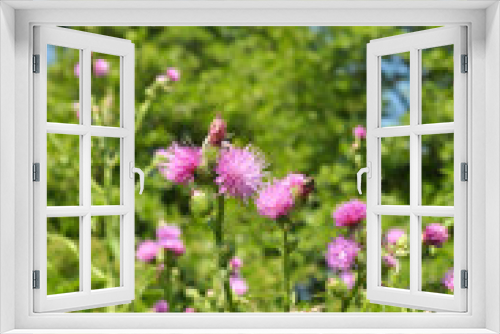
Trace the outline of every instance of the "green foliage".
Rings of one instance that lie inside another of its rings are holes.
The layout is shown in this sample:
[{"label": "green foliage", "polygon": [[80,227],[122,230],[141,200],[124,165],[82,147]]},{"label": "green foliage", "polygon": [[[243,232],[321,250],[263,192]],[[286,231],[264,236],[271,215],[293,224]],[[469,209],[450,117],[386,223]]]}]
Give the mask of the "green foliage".
[{"label": "green foliage", "polygon": [[[265,154],[272,177],[282,177],[291,171],[304,173],[315,178],[316,189],[305,208],[296,214],[296,247],[291,256],[291,280],[296,286],[296,298],[301,287],[307,291],[307,299],[297,299],[293,309],[308,311],[409,311],[405,309],[370,304],[366,299],[365,280],[366,269],[360,266],[356,274],[358,284],[350,292],[326,268],[324,257],[328,241],[346,231],[335,227],[331,213],[342,203],[358,196],[356,189],[356,171],[365,165],[364,140],[354,143],[353,128],[366,121],[366,45],[370,40],[423,29],[403,27],[80,27],[74,29],[131,40],[136,46],[136,165],[146,170],[145,189],[143,195],[136,194],[136,245],[148,238],[154,240],[157,226],[162,222],[180,226],[187,251],[178,260],[173,275],[172,291],[176,299],[174,311],[182,312],[188,306],[200,311],[213,312],[218,310],[218,287],[213,286],[213,275],[216,270],[215,247],[211,221],[213,193],[208,192],[206,208],[192,207],[190,190],[168,182],[155,168],[154,151],[177,141],[201,145],[212,119],[219,112],[225,119],[237,145],[252,144]],[[239,201],[228,199],[225,205],[225,235],[235,247],[234,252],[245,262],[241,271],[249,286],[249,292],[235,301],[240,312],[280,312],[283,308],[282,285],[281,232],[272,222],[257,215],[253,204],[242,205]],[[48,181],[48,205],[77,205],[79,182],[78,142],[64,135],[48,136],[49,169],[54,177]],[[54,63],[49,68],[50,77],[48,107],[54,115],[49,121],[78,123],[72,102],[79,101],[73,68],[78,60],[70,51],[57,49]],[[433,205],[448,205],[453,183],[453,146],[448,139],[436,136],[425,142],[424,160],[429,169],[423,200]],[[442,74],[449,65],[449,49],[443,49],[423,58],[425,68],[439,70],[424,72],[423,94],[433,101],[422,104],[429,122],[449,121],[453,114],[451,99],[453,94]],[[101,138],[95,138],[92,155],[93,167],[92,204],[115,204],[119,197],[119,157],[117,144]],[[91,310],[95,312],[148,312],[163,295],[157,263],[136,262],[136,298],[131,304]],[[67,292],[61,282],[78,278],[64,273],[69,260],[76,264],[74,252],[78,231],[77,225],[70,229],[58,227],[49,235],[48,252],[61,252],[61,256],[50,258],[49,291]],[[112,62],[110,72],[105,78],[93,79],[93,125],[116,125],[119,77],[116,64]],[[387,175],[400,175],[385,187],[390,204],[402,204],[401,199],[409,196],[409,147],[397,138],[387,145]],[[101,274],[100,285],[115,286],[119,281],[119,269],[109,263],[116,260],[116,230],[93,236],[93,249],[111,257],[97,257],[92,264],[93,278]],[[453,241],[433,255],[441,261],[434,274],[426,272],[437,292],[446,292],[440,281],[453,260]],[[156,81],[157,75],[164,73],[168,66],[181,70],[181,81],[165,84]],[[398,274],[401,281],[409,280],[409,271]],[[359,258],[366,259],[365,243]],[[403,268],[409,264],[409,258],[401,260]],[[77,203],[67,203],[73,196]]]}]

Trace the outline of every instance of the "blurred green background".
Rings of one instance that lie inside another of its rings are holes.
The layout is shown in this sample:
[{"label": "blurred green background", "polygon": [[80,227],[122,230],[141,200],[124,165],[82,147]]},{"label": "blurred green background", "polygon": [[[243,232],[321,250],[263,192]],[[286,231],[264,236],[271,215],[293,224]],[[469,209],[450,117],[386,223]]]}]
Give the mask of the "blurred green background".
[{"label": "blurred green background", "polygon": [[[155,240],[155,229],[163,222],[180,226],[187,253],[179,258],[174,280],[175,312],[192,306],[196,311],[214,312],[215,297],[211,293],[215,261],[213,233],[207,223],[207,212],[192,212],[189,189],[169,183],[153,166],[154,150],[167,147],[175,140],[201,145],[212,119],[218,112],[225,118],[234,143],[240,145],[253,144],[264,153],[273,176],[281,177],[290,172],[301,172],[315,178],[316,188],[307,205],[299,214],[298,246],[292,257],[292,278],[296,293],[294,310],[315,311],[409,311],[413,310],[371,304],[367,301],[364,281],[351,292],[340,283],[334,298],[327,296],[325,285],[329,277],[336,277],[325,265],[326,246],[330,240],[347,231],[336,227],[331,213],[341,204],[355,198],[365,201],[356,191],[356,172],[365,165],[365,140],[355,142],[353,127],[366,124],[366,45],[371,40],[426,29],[430,27],[71,27],[78,30],[131,40],[135,44],[136,166],[147,171],[144,194],[136,194],[136,245],[147,239]],[[239,310],[246,312],[280,312],[282,308],[281,290],[282,274],[280,251],[276,246],[282,236],[271,221],[258,216],[252,203],[245,205],[235,200],[228,200],[226,206],[226,235],[234,242],[236,254],[245,262],[241,271],[249,286],[249,292],[238,301]],[[422,51],[422,123],[453,122],[453,50],[449,46]],[[48,222],[48,290],[50,294],[78,291],[78,218],[50,218]],[[77,64],[78,51],[51,46],[48,61],[48,122],[79,123]],[[453,135],[429,135],[422,138],[422,203],[428,205],[453,205]],[[79,175],[78,136],[48,134],[48,205],[78,205]],[[94,217],[92,225],[92,288],[119,286],[119,217]],[[382,126],[409,124],[409,55],[386,56],[382,60]],[[382,204],[409,204],[409,139],[385,138],[382,143]],[[92,144],[92,204],[119,204],[119,142],[111,138],[94,138]],[[92,81],[92,125],[119,125],[119,61],[113,56],[93,54],[93,60],[104,59],[110,64],[105,75],[94,73]],[[94,312],[149,312],[163,294],[157,265],[136,260],[136,299],[130,304],[90,310]],[[441,281],[446,271],[453,266],[452,219],[449,241],[423,260],[423,290],[449,294]],[[180,81],[162,85],[155,79],[169,67],[177,68],[181,73]],[[403,257],[396,285],[403,287],[409,284],[409,260]],[[395,225],[409,231],[407,217],[383,219],[383,232]],[[366,252],[364,243],[358,259],[357,277],[364,276]]]}]

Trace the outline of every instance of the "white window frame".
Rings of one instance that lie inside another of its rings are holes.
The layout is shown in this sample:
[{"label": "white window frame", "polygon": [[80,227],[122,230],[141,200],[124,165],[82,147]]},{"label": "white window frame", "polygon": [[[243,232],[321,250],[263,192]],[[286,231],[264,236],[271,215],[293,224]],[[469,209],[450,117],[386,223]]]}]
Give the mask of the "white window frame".
[{"label": "white window frame", "polygon": [[[117,332],[143,333],[145,328],[156,329],[158,333],[201,332],[224,333],[282,333],[286,332],[305,333],[411,333],[418,329],[418,333],[500,333],[500,283],[500,228],[500,172],[500,137],[498,129],[500,122],[500,13],[497,1],[293,1],[239,2],[209,1],[167,1],[163,3],[144,1],[83,2],[5,1],[0,4],[0,163],[0,331],[15,333],[42,333],[43,329],[63,333],[75,333],[77,328],[89,333]],[[38,24],[95,26],[106,25],[159,25],[278,25],[402,25],[443,25],[460,24],[468,26],[470,63],[468,132],[469,172],[468,235],[472,237],[468,249],[469,287],[468,292],[469,308],[467,313],[411,314],[352,313],[348,314],[167,314],[33,314],[31,280],[32,258],[32,185],[30,178],[32,158],[32,106],[26,97],[32,94],[31,58],[32,26]]]}]

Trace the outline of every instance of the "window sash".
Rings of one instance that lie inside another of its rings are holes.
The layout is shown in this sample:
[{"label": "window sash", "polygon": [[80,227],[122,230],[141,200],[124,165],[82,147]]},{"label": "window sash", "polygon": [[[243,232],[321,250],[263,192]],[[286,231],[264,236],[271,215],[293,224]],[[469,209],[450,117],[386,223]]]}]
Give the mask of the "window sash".
[{"label": "window sash", "polygon": [[[466,120],[467,98],[467,75],[461,73],[461,54],[467,54],[466,35],[466,27],[455,27],[438,28],[371,41],[367,48],[367,161],[372,165],[372,176],[367,183],[367,246],[368,252],[367,297],[371,302],[389,305],[431,310],[467,312],[467,289],[460,289],[460,271],[467,268],[467,183],[460,180],[460,164],[467,161],[467,125]],[[454,296],[420,291],[421,279],[421,227],[418,219],[422,216],[454,217]],[[421,50],[454,44],[454,123],[420,124],[421,106]],[[424,134],[440,134],[454,132],[454,207],[437,207],[420,205],[419,189],[421,188],[421,153],[420,136]],[[380,286],[381,270],[381,215],[402,215],[410,217],[410,290],[397,289]],[[410,51],[410,126],[381,127],[381,68],[380,57]],[[410,205],[381,205],[381,160],[380,137],[410,136]]]},{"label": "window sash", "polygon": [[[130,176],[129,170],[134,161],[134,46],[130,41],[60,28],[41,26],[35,27],[34,40],[34,54],[40,54],[40,73],[34,74],[34,152],[34,162],[40,162],[40,181],[33,184],[34,199],[34,270],[40,270],[40,289],[34,289],[34,312],[64,312],[125,303],[134,299],[134,180]],[[80,105],[82,121],[78,124],[47,123],[47,44],[80,50],[81,73],[80,78]],[[54,295],[47,295],[47,217],[80,217],[79,250],[79,269],[80,291]],[[47,133],[78,135],[80,139],[79,155],[80,165],[80,180],[79,184],[80,206],[47,207]],[[91,125],[91,80],[91,52],[96,52],[120,56],[120,120],[121,126],[117,128]],[[120,287],[91,290],[91,216],[120,215]],[[91,206],[91,137],[109,137],[120,138],[121,143],[120,148],[120,205]]]}]

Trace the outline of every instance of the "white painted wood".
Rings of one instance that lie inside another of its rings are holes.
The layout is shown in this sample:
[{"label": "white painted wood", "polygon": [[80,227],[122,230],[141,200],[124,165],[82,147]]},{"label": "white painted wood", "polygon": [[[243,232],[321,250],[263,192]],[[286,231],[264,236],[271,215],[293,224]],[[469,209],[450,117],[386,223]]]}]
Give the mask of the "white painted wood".
[{"label": "white painted wood", "polygon": [[15,260],[13,256],[15,225],[15,191],[16,187],[15,180],[15,162],[16,148],[14,144],[15,132],[14,122],[15,118],[15,103],[14,99],[15,93],[15,87],[13,83],[15,79],[15,12],[13,8],[0,1],[0,297],[0,333],[15,328],[15,316],[14,312],[15,296]]},{"label": "white painted wood", "polygon": [[[389,305],[396,305],[420,309],[463,312],[467,312],[467,289],[460,289],[460,271],[467,268],[467,182],[460,181],[460,164],[467,161],[467,75],[461,72],[461,54],[467,54],[466,27],[455,26],[434,29],[371,41],[367,49],[367,106],[367,160],[377,162],[371,164],[374,168],[373,178],[368,180],[367,212],[368,240],[367,250],[368,254],[368,282],[367,297],[371,302]],[[421,292],[421,216],[454,216],[454,296],[449,295]],[[454,123],[447,123],[421,125],[421,49],[454,44]],[[421,134],[454,133],[454,193],[455,207],[427,207],[421,205]],[[381,269],[380,260],[380,217],[384,214],[395,215],[402,214],[410,216],[410,290],[392,289],[380,286]],[[381,85],[380,70],[380,56],[410,51],[410,125],[392,128],[380,128],[381,103],[380,90]],[[410,136],[410,206],[380,206],[381,193],[380,148],[380,138],[389,136]]]},{"label": "white painted wood", "polygon": [[[65,312],[130,302],[134,297],[134,182],[127,175],[127,164],[121,163],[121,177],[122,205],[92,206],[91,189],[91,137],[100,136],[121,138],[121,157],[126,161],[134,161],[134,46],[130,41],[107,37],[60,28],[40,26],[35,28],[34,47],[35,53],[40,54],[40,73],[34,76],[34,108],[35,112],[34,133],[34,160],[40,163],[41,179],[34,187],[34,201],[35,205],[34,216],[35,227],[34,234],[34,269],[40,270],[40,289],[33,290],[34,298],[34,312]],[[47,48],[49,44],[72,48],[80,50],[80,88],[81,124],[46,123],[47,83]],[[46,217],[74,217],[80,217],[80,292],[55,295],[47,295],[47,246]],[[46,192],[47,187],[46,150],[46,133],[72,134],[80,136],[80,206],[47,207]],[[121,68],[121,110],[122,126],[118,128],[91,126],[91,55],[93,51],[118,55],[122,59]],[[91,218],[100,215],[121,215],[120,286],[115,288],[91,290]]]},{"label": "white painted wood", "polygon": [[[55,123],[47,122],[47,133],[53,133],[73,135],[84,135],[89,134],[92,136],[107,137],[122,138],[127,136],[130,134],[130,130],[119,127],[92,126],[88,125],[68,124],[59,123]],[[83,111],[86,106],[82,106]]]},{"label": "white painted wood", "polygon": [[485,144],[486,155],[484,164],[485,168],[484,172],[487,177],[485,188],[487,195],[485,202],[486,220],[492,223],[488,225],[485,243],[488,254],[488,258],[485,276],[487,279],[485,284],[487,293],[485,297],[486,307],[486,328],[500,333],[500,285],[496,279],[491,278],[500,277],[500,243],[498,239],[500,232],[500,198],[498,190],[500,189],[500,174],[499,170],[500,160],[500,117],[500,71],[500,3],[497,3],[487,9],[486,18],[486,26],[491,33],[486,40],[487,50],[486,54],[487,72],[491,75],[486,78],[486,93],[491,98],[486,98],[486,110],[487,116],[486,133],[489,139]]},{"label": "white painted wood", "polygon": [[[306,3],[301,10],[274,8],[274,1],[253,3],[253,10],[229,10],[231,6],[238,7],[240,2],[219,3],[218,9],[203,9],[204,4],[208,7],[213,3],[175,2],[172,9],[136,10],[125,10],[120,7],[123,2],[118,2],[112,11],[94,10],[101,2],[86,2],[87,9],[81,9],[82,3],[31,1],[21,3],[26,8],[50,6],[59,10],[21,10],[16,13],[16,123],[16,232],[8,237],[16,240],[16,248],[8,251],[16,257],[16,326],[21,333],[41,332],[36,328],[47,328],[45,332],[64,333],[150,332],[157,333],[310,333],[485,333],[485,284],[487,280],[498,285],[498,277],[484,275],[486,249],[484,243],[485,227],[494,223],[485,214],[485,149],[498,149],[498,141],[488,140],[485,131],[485,102],[498,97],[498,85],[485,86],[484,78],[494,81],[499,79],[490,71],[485,71],[485,42],[492,43],[487,37],[494,34],[485,25],[485,14],[483,10],[456,10],[463,5],[477,7],[478,1],[420,1],[414,8],[416,2],[370,1],[371,9],[360,6],[358,10],[330,9],[323,7],[309,10]],[[32,268],[32,224],[33,214],[31,210],[32,182],[28,177],[32,160],[31,116],[32,108],[26,96],[32,94],[31,85],[33,77],[28,66],[31,53],[31,26],[34,22],[48,24],[85,25],[160,25],[362,25],[373,26],[401,25],[440,25],[467,23],[470,27],[472,72],[468,79],[472,89],[468,103],[473,112],[469,113],[469,147],[473,156],[470,167],[470,178],[475,181],[468,183],[471,199],[468,203],[472,241],[467,247],[472,256],[468,261],[471,268],[469,285],[470,307],[467,313],[407,314],[383,314],[323,314],[303,313],[286,315],[234,314],[230,315],[208,314],[62,314],[32,314],[32,306],[30,272]],[[488,194],[498,196],[499,188],[490,187]],[[500,62],[497,56],[489,54],[490,63]],[[59,9],[62,5],[77,9]],[[359,2],[348,1],[355,7]],[[300,1],[294,2],[283,6],[292,6]],[[428,9],[436,6],[446,9]],[[499,300],[490,299],[494,304]]]},{"label": "white painted wood", "polygon": [[134,10],[139,9],[212,9],[277,9],[281,10],[288,9],[298,9],[305,10],[318,9],[322,10],[327,9],[364,9],[368,8],[377,9],[426,9],[430,8],[435,9],[484,9],[496,2],[491,0],[487,1],[476,0],[472,1],[456,1],[444,0],[428,2],[416,1],[405,1],[395,5],[389,1],[351,1],[347,0],[339,1],[323,1],[319,0],[303,1],[271,0],[266,2],[247,0],[231,2],[216,0],[179,0],[163,1],[145,0],[139,1],[135,0],[126,0],[100,1],[94,5],[93,2],[77,0],[68,2],[32,1],[6,0],[5,2],[17,9],[61,9],[65,8],[72,9],[130,9]]}]

